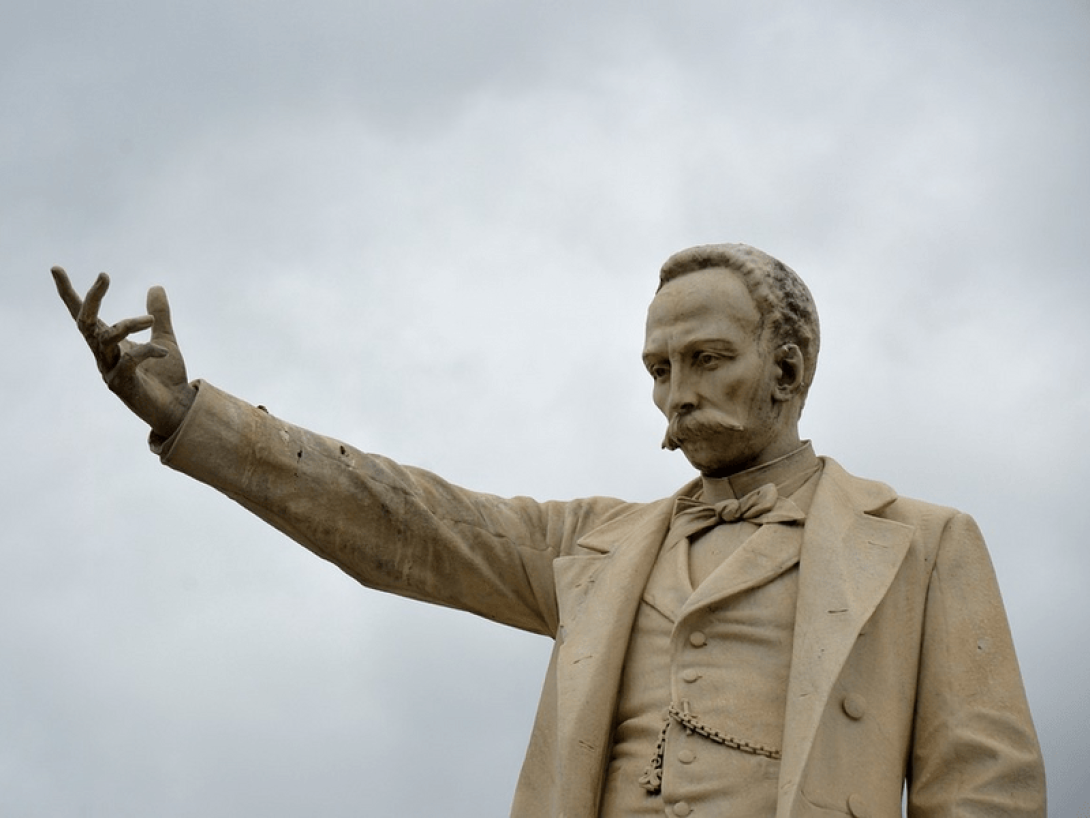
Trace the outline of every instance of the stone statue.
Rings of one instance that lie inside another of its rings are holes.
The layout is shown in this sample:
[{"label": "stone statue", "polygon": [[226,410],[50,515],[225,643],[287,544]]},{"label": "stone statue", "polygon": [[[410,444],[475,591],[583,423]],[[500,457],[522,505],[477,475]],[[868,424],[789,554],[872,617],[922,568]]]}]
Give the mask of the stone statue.
[{"label": "stone statue", "polygon": [[[793,270],[755,248],[727,244],[689,248],[667,260],[648,313],[643,359],[654,382],[652,397],[669,422],[663,446],[680,449],[700,474],[673,496],[647,504],[599,498],[544,503],[479,494],[290,424],[187,375],[162,288],[148,291],[148,315],[107,325],[97,317],[109,281],[103,273],[81,300],[60,268],[53,271],[60,294],[88,343],[109,388],[151,427],[150,444],[164,463],[221,491],[366,586],[465,610],[556,640],[511,815],[524,817],[651,816],[900,816],[904,786],[909,816],[1045,816],[1044,770],[1000,596],[983,540],[973,520],[961,512],[899,496],[884,484],[854,477],[799,438],[798,422],[819,355],[819,322],[809,291]],[[150,327],[150,343],[136,344],[128,336]]]}]

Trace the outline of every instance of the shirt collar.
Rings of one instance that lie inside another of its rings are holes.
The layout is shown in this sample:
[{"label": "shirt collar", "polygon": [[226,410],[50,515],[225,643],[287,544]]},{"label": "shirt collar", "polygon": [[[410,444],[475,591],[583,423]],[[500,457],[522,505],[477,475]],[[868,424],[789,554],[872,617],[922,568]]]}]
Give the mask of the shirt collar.
[{"label": "shirt collar", "polygon": [[727,499],[737,499],[770,482],[776,485],[782,496],[789,496],[799,489],[820,467],[820,461],[815,454],[810,441],[804,441],[798,448],[785,455],[773,460],[724,478],[702,477],[702,483],[698,496],[708,502],[715,502]]}]

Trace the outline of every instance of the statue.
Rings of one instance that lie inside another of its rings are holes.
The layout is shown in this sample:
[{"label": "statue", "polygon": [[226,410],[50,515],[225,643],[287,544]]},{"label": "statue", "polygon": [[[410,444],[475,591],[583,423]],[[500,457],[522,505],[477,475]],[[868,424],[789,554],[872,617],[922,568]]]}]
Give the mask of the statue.
[{"label": "statue", "polygon": [[[59,293],[87,341],[109,388],[151,428],[150,445],[166,465],[214,487],[367,586],[461,609],[556,640],[512,811],[513,816],[854,816],[900,816],[904,786],[909,816],[1045,816],[1044,770],[1000,596],[983,539],[969,515],[897,495],[885,484],[854,477],[799,437],[798,424],[820,351],[818,317],[809,290],[792,270],[759,250],[742,245],[709,245],[681,251],[665,262],[648,314],[642,359],[653,381],[653,399],[668,421],[663,446],[681,451],[700,474],[673,496],[647,504],[600,498],[545,503],[480,494],[290,424],[201,381],[189,382],[162,288],[148,291],[148,314],[109,326],[97,317],[109,280],[101,274],[82,300],[59,267],[53,271]],[[151,341],[137,344],[129,336],[148,328]]]}]

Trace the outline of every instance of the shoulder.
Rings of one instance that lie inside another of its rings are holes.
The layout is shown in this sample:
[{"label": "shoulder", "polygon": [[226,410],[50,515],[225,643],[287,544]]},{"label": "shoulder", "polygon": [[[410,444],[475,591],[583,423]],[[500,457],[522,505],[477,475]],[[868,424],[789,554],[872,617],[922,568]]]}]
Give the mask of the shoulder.
[{"label": "shoulder", "polygon": [[956,518],[972,519],[956,508],[902,495],[889,485],[880,481],[859,477],[850,473],[832,458],[823,457],[824,468],[822,478],[823,482],[835,486],[835,493],[868,515],[913,526],[919,530],[941,532]]},{"label": "shoulder", "polygon": [[968,582],[981,582],[986,577],[993,577],[987,581],[994,585],[994,575],[984,538],[976,522],[970,515],[950,506],[938,504],[900,495],[885,483],[852,476],[832,459],[824,458],[825,462],[820,491],[825,500],[845,504],[855,513],[864,515],[880,526],[900,526],[907,530],[909,540],[905,560],[906,576],[915,576],[924,583],[930,583],[936,570],[951,576],[971,577]]}]

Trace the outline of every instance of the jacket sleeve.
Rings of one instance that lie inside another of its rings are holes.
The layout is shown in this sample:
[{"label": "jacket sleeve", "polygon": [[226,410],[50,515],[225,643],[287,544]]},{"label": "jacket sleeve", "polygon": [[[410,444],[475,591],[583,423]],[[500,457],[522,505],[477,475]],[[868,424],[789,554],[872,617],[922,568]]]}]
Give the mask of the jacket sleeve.
[{"label": "jacket sleeve", "polygon": [[973,519],[958,513],[947,523],[934,558],[927,594],[922,637],[913,744],[908,780],[908,814],[910,818],[952,818],[956,816],[1046,816],[1045,782],[1043,764],[994,571],[982,537]]},{"label": "jacket sleeve", "polygon": [[599,498],[568,502],[539,503],[528,498],[506,499],[461,489],[426,471],[403,466],[284,422],[203,382],[198,382],[198,396],[181,427],[169,440],[151,442],[163,463],[219,490],[319,556],[331,562],[368,587],[468,611],[529,631],[555,636],[557,611],[552,565],[554,557],[573,551],[577,539],[625,506],[621,501]]}]

